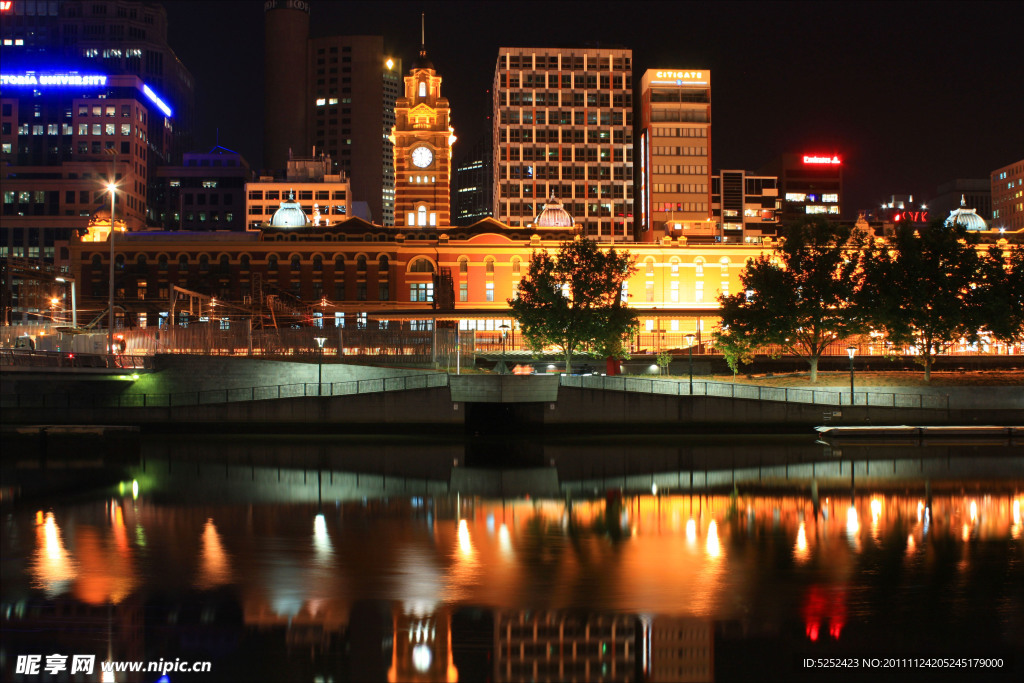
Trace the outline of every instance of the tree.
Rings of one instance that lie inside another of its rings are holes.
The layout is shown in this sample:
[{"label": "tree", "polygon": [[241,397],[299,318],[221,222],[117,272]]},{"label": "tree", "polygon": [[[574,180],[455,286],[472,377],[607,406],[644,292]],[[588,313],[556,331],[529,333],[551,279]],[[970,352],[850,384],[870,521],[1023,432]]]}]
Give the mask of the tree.
[{"label": "tree", "polygon": [[960,338],[976,342],[981,321],[981,301],[976,287],[981,277],[979,255],[974,245],[975,238],[959,225],[947,226],[940,220],[920,229],[908,224],[899,225],[892,234],[869,250],[865,259],[865,283],[861,295],[862,306],[873,329],[884,331],[891,343],[916,345],[918,363],[924,367],[925,380],[929,381],[934,359]]},{"label": "tree", "polygon": [[546,251],[534,252],[530,262],[528,276],[519,283],[516,298],[508,300],[512,313],[518,321],[525,341],[535,352],[547,345],[557,346],[565,356],[566,372],[571,372],[572,354],[591,348],[610,349],[637,325],[636,315],[622,303],[623,282],[635,271],[634,260],[628,253],[619,254],[613,249],[601,250],[594,241],[583,238],[562,244],[555,258]]},{"label": "tree", "polygon": [[1009,344],[1024,342],[1024,245],[1013,246],[1007,251],[999,244],[990,246],[980,257],[979,281],[976,292],[981,326],[995,337]]},{"label": "tree", "polygon": [[744,337],[732,333],[728,330],[720,330],[714,335],[713,346],[722,353],[735,378],[741,365],[745,365],[753,362],[755,350]]},{"label": "tree", "polygon": [[763,254],[751,262],[740,277],[743,290],[731,296],[720,295],[722,340],[737,351],[737,359],[750,356],[750,349],[766,345],[775,345],[808,361],[811,381],[816,383],[818,362],[825,349],[836,339],[863,331],[864,325],[854,301],[861,282],[861,250],[865,236],[852,228],[815,220],[785,228],[778,249],[772,254]]}]

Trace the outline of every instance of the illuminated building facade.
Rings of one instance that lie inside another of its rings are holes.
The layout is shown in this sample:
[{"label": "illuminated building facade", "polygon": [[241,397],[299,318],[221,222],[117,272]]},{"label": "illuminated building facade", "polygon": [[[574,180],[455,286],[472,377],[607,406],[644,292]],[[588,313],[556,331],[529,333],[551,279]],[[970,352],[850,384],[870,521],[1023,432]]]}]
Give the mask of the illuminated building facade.
[{"label": "illuminated building facade", "polygon": [[636,617],[628,614],[582,615],[552,611],[530,611],[508,612],[499,610],[495,616],[495,681],[549,680],[554,681],[576,680],[637,681],[635,644],[637,625]]},{"label": "illuminated building facade", "polygon": [[390,136],[394,152],[395,180],[396,184],[395,221],[397,227],[435,230],[451,224],[450,197],[451,193],[452,147],[456,139],[450,123],[449,101],[441,95],[441,79],[423,48],[404,79],[405,87],[404,96],[396,101],[394,127]]},{"label": "illuminated building facade", "polygon": [[[288,161],[285,179],[275,179],[270,176],[262,176],[257,180],[246,185],[245,204],[246,228],[253,230],[270,223],[273,215],[278,211],[281,201],[294,201],[298,203],[306,220],[313,226],[326,226],[346,220],[353,216],[350,185],[346,176],[332,171],[333,164],[330,156],[314,158],[295,158]],[[292,224],[296,227],[302,224]]]},{"label": "illuminated building facade", "polygon": [[585,236],[603,241],[632,241],[634,213],[633,188],[633,117],[632,51],[625,49],[502,48],[498,52],[493,88],[494,217],[514,229],[528,229],[545,200],[553,196],[561,200],[576,219]]},{"label": "illuminated building facade", "polygon": [[723,170],[711,178],[712,222],[720,226],[720,234],[715,236],[725,242],[757,241],[764,236],[772,236],[778,233],[778,217],[781,207],[778,192],[778,181],[776,177],[749,174],[741,170]]},{"label": "illuminated building facade", "polygon": [[800,221],[812,216],[822,216],[835,222],[842,217],[843,183],[843,162],[841,156],[835,153],[820,152],[785,154],[771,166],[765,169],[763,173],[777,175],[779,182],[779,195],[782,201],[781,223],[787,224]]},{"label": "illuminated building facade", "polygon": [[998,230],[1015,231],[1024,230],[1024,159],[995,170],[991,175],[992,220],[991,227]]},{"label": "illuminated building facade", "polygon": [[640,198],[640,229],[637,241],[652,242],[667,236],[709,240],[720,236],[718,226],[712,218],[711,177],[711,73],[707,69],[648,69],[641,79],[641,112],[640,169],[638,187]]},{"label": "illuminated building facade", "polygon": [[160,167],[156,170],[159,183],[156,201],[159,225],[166,230],[244,230],[246,226],[246,183],[252,180],[252,173],[247,162],[240,154],[219,146],[206,153],[185,153],[182,165]]},{"label": "illuminated building facade", "polygon": [[[94,2],[59,2],[58,26],[60,46],[64,58],[85,68],[111,74],[129,74],[137,76],[155,91],[174,111],[174,126],[171,132],[171,145],[161,163],[177,163],[192,146],[195,112],[194,80],[191,74],[168,44],[166,11],[161,3],[130,0],[101,0]],[[36,2],[37,12],[43,5],[52,6],[53,2]],[[15,12],[19,6],[33,3],[15,3]]]}]

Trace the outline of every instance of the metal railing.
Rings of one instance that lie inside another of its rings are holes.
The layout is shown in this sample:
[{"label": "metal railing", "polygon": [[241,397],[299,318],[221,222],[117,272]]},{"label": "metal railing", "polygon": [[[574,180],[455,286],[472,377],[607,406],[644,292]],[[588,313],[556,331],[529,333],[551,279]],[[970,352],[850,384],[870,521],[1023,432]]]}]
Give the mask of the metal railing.
[{"label": "metal railing", "polygon": [[637,378],[625,376],[561,375],[560,386],[652,394],[685,396],[689,395],[836,406],[860,406],[949,410],[949,394],[895,392],[855,391],[851,402],[851,392],[838,389],[812,389],[719,382],[701,380],[692,382],[692,395],[689,380]]},{"label": "metal railing", "polygon": [[167,393],[132,393],[85,394],[68,392],[31,394],[27,393],[4,393],[0,399],[0,408],[69,409],[171,407],[204,405],[306,397],[328,397],[443,387],[448,385],[448,373],[420,373],[411,375],[336,382],[287,384]]},{"label": "metal railing", "polygon": [[73,353],[50,351],[37,351],[22,349],[0,349],[0,366],[9,367],[56,368],[96,368],[119,369],[150,369],[154,366],[152,356],[129,354],[105,354]]}]

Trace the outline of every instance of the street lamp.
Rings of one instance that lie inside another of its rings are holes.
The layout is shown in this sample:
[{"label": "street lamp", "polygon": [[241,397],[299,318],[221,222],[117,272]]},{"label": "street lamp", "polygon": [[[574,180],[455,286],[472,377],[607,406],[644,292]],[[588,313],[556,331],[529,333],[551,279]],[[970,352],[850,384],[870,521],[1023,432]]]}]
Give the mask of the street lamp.
[{"label": "street lamp", "polygon": [[508,370],[506,363],[506,343],[509,329],[510,329],[509,325],[504,323],[498,327],[501,331],[502,354],[499,374],[506,374]]},{"label": "street lamp", "polygon": [[60,305],[60,298],[55,296],[50,299],[51,315],[51,319],[52,323],[59,324],[58,313],[58,309]]},{"label": "street lamp", "polygon": [[109,240],[110,255],[108,293],[108,354],[112,354],[114,347],[114,309],[115,249],[114,243],[115,227],[115,208],[116,184],[112,181],[106,185],[111,197],[111,208]]},{"label": "street lamp", "polygon": [[850,361],[850,381],[851,393],[850,406],[855,405],[854,390],[854,359],[857,349],[853,346],[849,346],[846,348]]},{"label": "street lamp", "polygon": [[689,394],[693,396],[693,364],[692,349],[695,338],[693,334],[687,334],[685,337],[688,345],[689,357]]},{"label": "street lamp", "polygon": [[322,367],[323,347],[327,337],[315,337],[314,339],[318,346],[318,396],[322,396]]}]

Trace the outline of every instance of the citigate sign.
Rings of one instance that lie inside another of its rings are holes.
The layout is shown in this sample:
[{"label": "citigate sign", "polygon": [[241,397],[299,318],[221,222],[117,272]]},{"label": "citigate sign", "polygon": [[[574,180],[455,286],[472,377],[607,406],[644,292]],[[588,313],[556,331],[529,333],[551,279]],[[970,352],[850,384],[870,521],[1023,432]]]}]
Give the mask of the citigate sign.
[{"label": "citigate sign", "polygon": [[841,161],[838,156],[823,156],[803,155],[803,164],[824,165],[840,165]]}]

